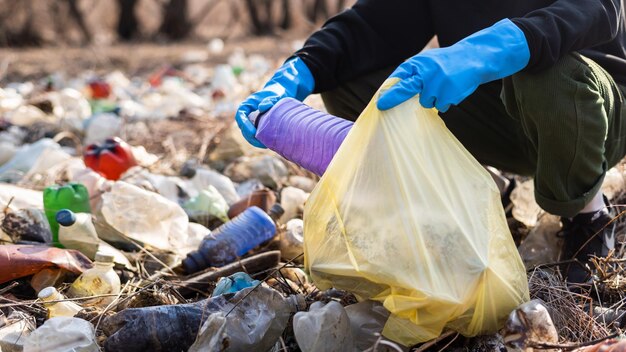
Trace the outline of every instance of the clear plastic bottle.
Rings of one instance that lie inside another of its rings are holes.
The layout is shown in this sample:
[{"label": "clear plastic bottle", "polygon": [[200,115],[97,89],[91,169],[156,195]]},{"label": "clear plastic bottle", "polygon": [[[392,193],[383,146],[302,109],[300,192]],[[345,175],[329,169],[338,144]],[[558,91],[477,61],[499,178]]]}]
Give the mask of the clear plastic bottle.
[{"label": "clear plastic bottle", "polygon": [[[114,264],[113,262],[115,257],[98,252],[95,257],[94,267],[84,272],[72,284],[67,294],[72,297],[85,297],[109,294],[119,294],[121,285],[120,278],[113,269]],[[105,306],[113,302],[116,296],[107,296],[92,299],[84,302],[84,305],[89,306],[97,305],[100,306]]]},{"label": "clear plastic bottle", "polygon": [[47,303],[47,302],[63,300],[66,298],[53,287],[48,287],[41,290],[38,295],[38,298],[42,300],[44,306],[48,311],[48,318],[59,317],[71,317],[75,316],[78,312],[82,310],[82,307],[75,303],[70,301],[61,302],[57,302]]}]

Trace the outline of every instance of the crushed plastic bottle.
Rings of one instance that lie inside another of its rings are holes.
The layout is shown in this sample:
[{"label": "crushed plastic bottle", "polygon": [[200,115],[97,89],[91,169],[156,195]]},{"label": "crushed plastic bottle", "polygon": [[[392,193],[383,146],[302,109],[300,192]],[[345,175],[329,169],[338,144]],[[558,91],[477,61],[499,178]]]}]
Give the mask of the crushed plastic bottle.
[{"label": "crushed plastic bottle", "polygon": [[[97,253],[95,262],[93,268],[86,271],[79,276],[69,288],[68,293],[69,297],[85,297],[101,295],[114,295],[120,293],[120,279],[116,272],[113,270],[114,260],[113,256]],[[90,306],[94,305],[101,306],[107,306],[115,300],[115,296],[106,296],[87,300],[82,303],[86,306]]]},{"label": "crushed plastic bottle", "polygon": [[320,302],[314,302],[310,307],[309,312],[299,312],[294,315],[293,323],[294,333],[300,349],[304,352],[315,352],[320,351],[335,352],[352,351],[354,342],[350,326],[350,321],[343,306],[336,301],[332,301],[327,304]]},{"label": "crushed plastic bottle", "polygon": [[43,198],[45,213],[51,228],[53,244],[60,245],[58,237],[59,225],[56,219],[57,212],[63,209],[68,209],[75,212],[84,213],[90,213],[91,211],[89,200],[89,195],[87,189],[82,184],[76,183],[69,183],[65,185],[55,185],[47,187],[44,191]]},{"label": "crushed plastic bottle", "polygon": [[137,165],[136,161],[129,145],[118,137],[107,138],[103,144],[93,144],[88,146],[85,151],[84,156],[85,165],[95,171],[101,174],[109,180],[118,180],[123,173],[131,167]]},{"label": "crushed plastic bottle", "polygon": [[274,155],[258,155],[250,157],[245,156],[237,159],[224,170],[224,174],[230,178],[235,182],[243,182],[251,178],[255,178],[261,181],[268,188],[276,190],[280,188],[286,181],[288,174],[288,170],[282,159]]},{"label": "crushed plastic bottle", "polygon": [[[350,321],[350,325],[354,339],[356,350],[363,351],[373,347],[379,338],[388,319],[390,313],[383,305],[378,302],[368,300],[344,307]],[[395,349],[387,348],[383,346],[379,346],[379,351],[396,351]]]},{"label": "crushed plastic bottle", "polygon": [[204,238],[198,250],[188,254],[186,259],[182,263],[187,273],[193,273],[212,266],[216,267],[223,266],[232,262],[255,247],[268,240],[274,237],[276,231],[276,227],[274,222],[270,216],[257,207],[251,207],[234,219],[218,228],[211,234]]},{"label": "crushed plastic bottle", "polygon": [[98,352],[100,351],[95,340],[95,330],[92,324],[82,319],[71,317],[56,317],[47,320],[44,324],[31,333],[24,343],[24,352],[40,352],[44,351],[49,352]]},{"label": "crushed plastic bottle", "polygon": [[116,181],[109,192],[102,195],[102,220],[113,230],[100,231],[101,227],[96,227],[100,238],[107,241],[119,242],[120,238],[111,235],[124,236],[138,242],[152,246],[159,249],[175,251],[181,255],[185,255],[183,248],[187,248],[189,239],[188,230],[189,219],[184,210],[177,204],[156,193],[147,191],[123,181]]},{"label": "crushed plastic bottle", "polygon": [[288,221],[297,217],[302,217],[304,205],[309,196],[309,194],[300,189],[293,187],[286,187],[281,190],[281,199],[280,203],[285,211],[284,215],[281,217],[280,221],[283,223],[287,223]]},{"label": "crushed plastic bottle", "polygon": [[7,352],[22,352],[24,344],[31,332],[35,330],[35,319],[31,316],[16,310],[5,318],[4,315],[0,314],[0,351]]},{"label": "crushed plastic bottle", "polygon": [[296,295],[285,298],[277,291],[264,287],[246,288],[234,294],[227,294],[189,304],[150,307],[124,310],[104,320],[100,326],[107,337],[104,343],[105,351],[125,352],[129,351],[163,351],[186,350],[191,347],[192,351],[208,351],[210,347],[200,343],[192,347],[195,340],[208,342],[215,331],[209,329],[201,329],[210,336],[198,335],[200,328],[209,317],[216,313],[220,313],[227,319],[223,332],[228,340],[228,351],[238,352],[257,351],[267,351],[274,345],[285,329],[292,313],[307,307],[303,295]]},{"label": "crushed plastic bottle", "polygon": [[217,218],[222,222],[227,222],[229,219],[227,213],[229,207],[225,200],[215,187],[209,185],[206,189],[201,191],[197,196],[192,198],[183,205],[183,207],[191,219],[201,219],[207,221],[202,221],[202,223],[209,223],[211,217]]},{"label": "crushed plastic bottle", "polygon": [[198,169],[188,168],[186,175],[191,178],[189,181],[191,188],[195,188],[198,193],[202,190],[206,189],[210,186],[214,186],[224,198],[229,206],[231,205],[239,200],[239,196],[234,185],[232,180],[216,171],[203,168],[196,168]]},{"label": "crushed plastic bottle", "polygon": [[58,292],[55,287],[47,287],[40,291],[37,297],[42,300],[44,306],[48,312],[47,318],[60,317],[71,317],[75,316],[78,312],[82,310],[82,307],[75,303],[71,301],[59,302],[52,302],[55,301],[60,301],[66,299],[63,295]]},{"label": "crushed plastic bottle", "polygon": [[59,145],[51,139],[44,138],[32,144],[24,145],[17,150],[12,158],[0,167],[0,181],[15,181],[21,179],[24,173],[28,172],[37,161],[43,152],[48,149],[60,149]]},{"label": "crushed plastic bottle", "polygon": [[280,232],[280,247],[281,255],[284,260],[291,260],[303,254],[304,236],[304,224],[302,219],[292,219],[287,222],[285,231]]},{"label": "crushed plastic bottle", "polygon": [[56,221],[60,224],[58,239],[61,244],[66,248],[79,250],[89,258],[93,260],[98,252],[99,243],[99,239],[92,221],[92,215],[88,213],[75,213],[67,209],[63,209],[56,213]]}]

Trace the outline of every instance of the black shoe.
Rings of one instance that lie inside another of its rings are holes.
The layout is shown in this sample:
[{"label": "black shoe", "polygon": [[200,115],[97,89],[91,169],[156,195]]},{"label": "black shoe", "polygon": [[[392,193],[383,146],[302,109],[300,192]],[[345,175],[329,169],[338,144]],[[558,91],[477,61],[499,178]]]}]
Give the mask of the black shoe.
[{"label": "black shoe", "polygon": [[[566,218],[561,219],[563,225],[560,234],[564,239],[561,261],[573,259],[578,261],[565,265],[565,279],[570,283],[586,283],[591,279],[592,269],[590,262],[590,257],[594,255],[598,257],[606,257],[610,250],[614,249],[615,243],[615,222],[610,222],[614,219],[608,207],[594,213],[583,213],[579,214],[570,220]],[[608,202],[605,197],[605,203],[609,206]]]}]

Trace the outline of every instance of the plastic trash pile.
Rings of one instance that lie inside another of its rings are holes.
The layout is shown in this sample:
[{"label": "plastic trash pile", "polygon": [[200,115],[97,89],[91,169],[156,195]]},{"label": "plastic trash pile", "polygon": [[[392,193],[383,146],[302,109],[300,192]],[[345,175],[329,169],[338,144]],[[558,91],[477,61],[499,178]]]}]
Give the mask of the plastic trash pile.
[{"label": "plastic trash pile", "polygon": [[[89,72],[71,79],[56,74],[40,81],[10,83],[0,88],[0,253],[0,351],[222,351],[277,350],[340,351],[394,345],[379,337],[388,313],[379,303],[357,303],[351,293],[335,290],[319,292],[301,268],[303,259],[303,208],[318,178],[272,152],[253,149],[247,145],[232,122],[232,114],[238,102],[261,83],[271,64],[261,56],[245,56],[238,51],[231,60],[238,65],[220,65],[210,68],[192,64],[181,68],[165,67],[147,76],[129,77],[118,71],[99,76]],[[160,141],[153,131],[174,135]]]},{"label": "plastic trash pile", "polygon": [[[297,351],[398,351],[409,350],[380,336],[391,314],[379,302],[358,300],[352,293],[335,289],[320,291],[303,270],[304,236],[303,209],[319,178],[272,152],[249,147],[231,119],[237,104],[252,90],[260,86],[272,65],[266,58],[235,51],[229,65],[165,67],[145,76],[129,77],[117,71],[102,76],[89,72],[71,79],[57,74],[40,81],[10,83],[0,88],[0,294],[0,351]],[[524,248],[527,264],[552,260],[538,251],[554,245],[549,237],[536,229]],[[515,215],[531,224],[554,224],[554,218],[537,218],[540,212],[517,192],[512,198],[518,209]],[[519,328],[513,314],[507,326],[514,346],[526,346],[519,329],[530,337],[533,329],[555,329],[549,316],[536,326]],[[318,174],[323,172],[352,124],[344,123],[338,141],[330,141],[322,160],[303,160],[300,165],[311,165]],[[615,190],[623,190],[623,179],[614,174]],[[541,303],[533,303],[527,310],[546,312]],[[271,129],[259,130],[271,137]]]}]

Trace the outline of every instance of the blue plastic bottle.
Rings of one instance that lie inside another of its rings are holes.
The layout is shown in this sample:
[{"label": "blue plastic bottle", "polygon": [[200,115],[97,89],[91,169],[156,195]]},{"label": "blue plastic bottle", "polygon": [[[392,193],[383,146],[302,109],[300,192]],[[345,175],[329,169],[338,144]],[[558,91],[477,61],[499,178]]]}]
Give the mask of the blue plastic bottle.
[{"label": "blue plastic bottle", "polygon": [[200,245],[198,250],[189,253],[183,262],[183,266],[187,273],[193,273],[209,267],[219,267],[233,262],[238,258],[262,243],[274,237],[276,230],[276,226],[272,218],[259,208],[254,206],[247,209],[232,220],[219,227],[211,234],[205,237]]}]

